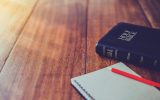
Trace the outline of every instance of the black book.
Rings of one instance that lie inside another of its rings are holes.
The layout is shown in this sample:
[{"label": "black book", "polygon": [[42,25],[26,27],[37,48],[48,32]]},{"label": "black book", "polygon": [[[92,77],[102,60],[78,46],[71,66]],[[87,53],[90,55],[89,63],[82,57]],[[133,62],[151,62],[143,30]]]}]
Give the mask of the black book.
[{"label": "black book", "polygon": [[99,41],[98,42],[96,46],[96,51],[100,56],[105,57],[113,58],[118,60],[123,61],[129,62],[133,64],[145,66],[154,69],[160,69],[160,30],[158,29],[149,28],[142,26],[125,23],[119,23],[115,26]]}]

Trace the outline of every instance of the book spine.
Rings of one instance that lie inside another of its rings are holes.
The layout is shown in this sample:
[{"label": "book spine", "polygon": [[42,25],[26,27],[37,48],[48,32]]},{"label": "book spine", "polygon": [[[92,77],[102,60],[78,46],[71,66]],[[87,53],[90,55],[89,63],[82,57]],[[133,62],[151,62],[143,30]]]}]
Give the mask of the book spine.
[{"label": "book spine", "polygon": [[96,48],[96,52],[101,56],[104,57],[111,58],[122,61],[131,63],[135,65],[143,66],[144,67],[148,67],[152,69],[159,70],[160,70],[160,64],[159,60],[152,57],[151,57],[141,54],[136,53],[122,48],[116,48],[112,46],[100,44],[97,44]]}]

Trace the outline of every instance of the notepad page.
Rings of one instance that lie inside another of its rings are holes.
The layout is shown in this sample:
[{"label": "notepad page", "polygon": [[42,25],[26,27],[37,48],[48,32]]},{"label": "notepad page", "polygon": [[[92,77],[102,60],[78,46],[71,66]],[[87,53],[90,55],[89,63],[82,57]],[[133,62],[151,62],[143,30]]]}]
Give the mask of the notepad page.
[{"label": "notepad page", "polygon": [[128,100],[160,100],[160,91],[158,90],[154,87],[131,79],[117,74],[112,72],[109,70],[108,69],[112,68],[116,68],[133,74],[138,75],[125,65],[122,63],[118,63],[109,67],[101,69],[97,71],[89,73],[88,74],[77,77],[71,79],[71,82],[76,89],[88,100]]}]

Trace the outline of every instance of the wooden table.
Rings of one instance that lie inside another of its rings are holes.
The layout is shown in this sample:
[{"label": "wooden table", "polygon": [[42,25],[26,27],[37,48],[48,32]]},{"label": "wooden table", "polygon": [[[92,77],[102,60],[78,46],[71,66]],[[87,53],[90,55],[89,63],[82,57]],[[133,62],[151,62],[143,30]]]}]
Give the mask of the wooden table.
[{"label": "wooden table", "polygon": [[[70,80],[73,77],[81,75],[86,73],[91,72],[118,62],[110,59],[103,59],[96,54],[95,47],[97,41],[118,22],[126,22],[151,27],[156,28],[160,28],[160,0],[0,0],[0,71],[0,100],[84,100],[71,85]],[[144,77],[155,81],[160,82],[160,72],[155,72],[150,70],[129,65],[131,69],[132,69]]]}]

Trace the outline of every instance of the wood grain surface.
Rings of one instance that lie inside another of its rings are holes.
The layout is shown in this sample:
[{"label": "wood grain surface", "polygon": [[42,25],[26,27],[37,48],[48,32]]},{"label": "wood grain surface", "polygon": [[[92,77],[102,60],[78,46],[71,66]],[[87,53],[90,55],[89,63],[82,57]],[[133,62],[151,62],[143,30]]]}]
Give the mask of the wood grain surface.
[{"label": "wood grain surface", "polygon": [[160,0],[138,0],[144,12],[144,13],[149,21],[152,27],[156,28],[160,28],[160,18],[159,17],[160,13],[159,15],[160,9]]},{"label": "wood grain surface", "polygon": [[81,1],[77,1],[71,0],[73,1],[57,0],[40,0],[31,17],[28,21],[24,28],[11,53],[1,73],[0,78],[0,93],[2,99],[21,100],[29,100],[33,99],[33,100],[37,99],[42,100],[61,100],[66,99],[70,100],[71,99],[76,100],[74,99],[82,98],[76,94],[74,89],[71,88],[70,81],[71,77],[85,73],[85,47],[86,17],[85,13],[86,6],[86,2]]},{"label": "wood grain surface", "polygon": [[[83,100],[82,96],[71,86],[70,79],[73,77],[97,70],[118,62],[114,60],[108,59],[104,59],[98,56],[95,51],[96,42],[112,28],[112,27],[119,22],[126,22],[145,26],[149,27],[160,28],[160,22],[159,13],[160,5],[158,0],[151,2],[151,0],[36,0],[22,0],[24,1],[16,0],[0,0],[0,6],[4,10],[0,9],[0,16],[1,27],[0,32],[0,55],[0,68],[2,68],[0,75],[0,100]],[[132,69],[138,73],[143,77],[159,82],[160,82],[160,72],[156,72],[136,66],[125,63]],[[9,14],[12,13],[11,8],[15,9],[13,15]]]},{"label": "wood grain surface", "polygon": [[36,3],[37,0],[0,0],[0,32],[0,70],[1,70],[14,44],[16,40],[20,33],[20,32],[24,25],[31,12],[33,8]]}]

